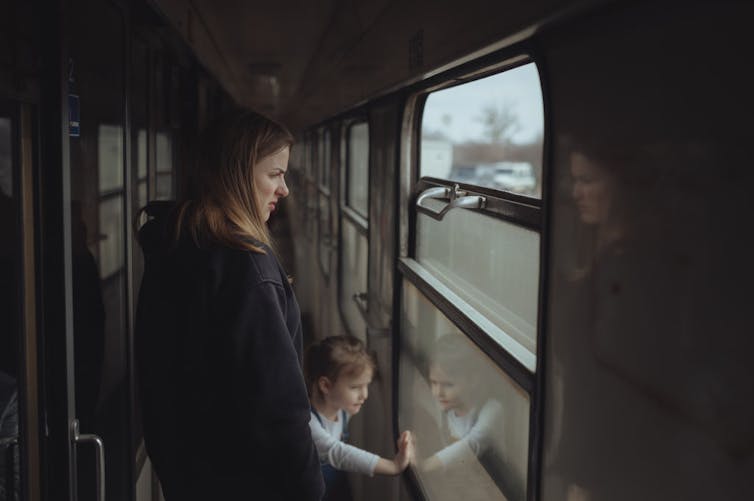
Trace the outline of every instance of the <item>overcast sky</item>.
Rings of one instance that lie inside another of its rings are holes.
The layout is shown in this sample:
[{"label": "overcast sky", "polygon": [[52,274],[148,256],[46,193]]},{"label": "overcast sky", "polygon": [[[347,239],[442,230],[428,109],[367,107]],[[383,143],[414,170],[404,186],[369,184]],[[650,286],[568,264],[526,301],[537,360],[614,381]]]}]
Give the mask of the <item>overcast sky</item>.
[{"label": "overcast sky", "polygon": [[[527,143],[543,131],[543,109],[540,82],[536,68],[533,62],[520,67],[465,84],[432,93],[428,98],[425,106],[422,124],[423,132],[436,132],[441,131],[455,143],[484,139],[484,128],[480,119],[483,109],[492,104],[501,107],[508,104],[519,118],[520,129],[512,138],[515,143]],[[444,117],[450,117],[449,123],[444,123]]]}]

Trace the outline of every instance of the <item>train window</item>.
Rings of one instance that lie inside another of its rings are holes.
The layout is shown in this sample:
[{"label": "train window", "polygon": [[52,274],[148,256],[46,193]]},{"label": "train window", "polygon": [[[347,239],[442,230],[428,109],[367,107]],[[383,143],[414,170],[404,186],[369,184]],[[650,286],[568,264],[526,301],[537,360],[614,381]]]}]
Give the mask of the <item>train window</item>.
[{"label": "train window", "polygon": [[100,193],[98,231],[103,237],[98,238],[100,276],[104,279],[119,273],[123,266],[123,244],[122,227],[123,197],[124,191],[122,171],[123,157],[123,130],[120,126],[101,124],[97,128],[99,189]]},{"label": "train window", "polygon": [[[410,215],[402,236],[402,256],[397,264],[402,276],[398,417],[401,429],[415,429],[420,450],[415,474],[428,500],[468,498],[522,500],[527,498],[530,433],[529,425],[534,401],[540,288],[541,200],[544,117],[541,89],[535,64],[521,64],[498,74],[427,93],[419,126],[417,164],[402,167],[414,195],[401,200]],[[421,103],[421,90],[415,102]]]},{"label": "train window", "polygon": [[541,194],[544,118],[541,86],[535,65],[530,63],[495,75],[431,93],[427,98],[422,116],[420,156],[420,176],[440,178],[539,198]]},{"label": "train window", "polygon": [[173,180],[173,158],[172,139],[169,132],[164,131],[156,133],[155,143],[156,157],[156,176],[155,199],[160,200],[172,199],[174,197]]},{"label": "train window", "polygon": [[306,178],[312,178],[313,167],[313,145],[311,137],[311,134],[307,134],[306,138],[305,147],[305,172]]},{"label": "train window", "polygon": [[318,250],[320,266],[323,273],[326,278],[330,275],[330,251],[332,247],[331,214],[330,203],[329,176],[329,172],[331,168],[331,138],[329,129],[325,128],[319,134],[319,199],[318,213],[319,235]]},{"label": "train window", "polygon": [[305,230],[305,234],[308,240],[313,241],[316,228],[316,218],[317,202],[315,182],[314,178],[316,171],[316,144],[314,139],[314,135],[310,133],[306,135],[305,152],[305,174],[302,187],[303,201],[302,207],[303,211]]},{"label": "train window", "polygon": [[137,176],[136,181],[136,205],[137,209],[146,206],[148,199],[148,192],[147,157],[147,131],[139,128],[136,139],[136,172]]},{"label": "train window", "polygon": [[366,331],[368,252],[368,179],[369,151],[369,128],[367,122],[358,122],[347,128],[347,162],[345,170],[344,195],[345,203],[341,210],[341,237],[339,302],[345,325],[352,335],[365,339]]},{"label": "train window", "polygon": [[360,214],[363,218],[368,218],[368,186],[369,152],[369,128],[366,122],[353,124],[349,129],[348,136],[348,156],[346,190],[346,204]]},{"label": "train window", "polygon": [[527,476],[530,399],[528,394],[499,368],[415,287],[404,279],[402,306],[402,349],[399,367],[399,428],[413,430],[416,436],[418,462],[417,476],[428,500],[475,499],[502,500],[525,500]]},{"label": "train window", "polygon": [[344,217],[341,227],[342,251],[340,270],[341,275],[340,304],[346,326],[351,334],[363,339],[366,332],[366,308],[368,241],[367,236],[362,227],[347,217]]},{"label": "train window", "polygon": [[306,223],[307,237],[312,242],[316,237],[318,221],[318,195],[317,184],[318,160],[317,154],[318,150],[317,138],[316,134],[311,134],[308,140],[309,148],[308,161],[307,165],[309,166],[308,173],[305,183],[306,187]]},{"label": "train window", "polygon": [[319,184],[321,188],[329,191],[330,166],[331,150],[331,138],[329,129],[325,128],[319,132],[319,142],[320,146],[319,151]]}]

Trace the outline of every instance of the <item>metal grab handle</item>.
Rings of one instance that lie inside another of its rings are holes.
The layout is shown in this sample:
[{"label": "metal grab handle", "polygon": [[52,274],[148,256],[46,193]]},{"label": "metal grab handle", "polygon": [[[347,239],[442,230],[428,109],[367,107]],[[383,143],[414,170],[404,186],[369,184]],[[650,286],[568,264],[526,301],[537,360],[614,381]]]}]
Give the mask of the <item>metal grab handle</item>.
[{"label": "metal grab handle", "polygon": [[[466,191],[460,189],[459,185],[455,184],[453,188],[445,187],[435,187],[427,189],[419,195],[416,201],[417,208],[423,213],[440,222],[447,212],[454,208],[460,208],[477,209],[484,208],[486,204],[486,197],[478,195],[468,195]],[[424,204],[425,199],[448,199],[449,203],[439,210],[434,209]]]},{"label": "metal grab handle", "polygon": [[105,501],[105,467],[104,444],[101,438],[94,434],[81,434],[79,431],[79,423],[78,419],[74,419],[72,423],[73,435],[73,440],[74,444],[78,444],[87,442],[91,442],[95,444],[96,462],[97,490],[97,501]]},{"label": "metal grab handle", "polygon": [[416,201],[416,206],[421,209],[426,213],[439,221],[449,209],[447,204],[442,210],[438,211],[423,204],[424,200],[429,199],[448,199],[450,196],[450,188],[444,187],[433,187],[422,192],[418,197]]}]

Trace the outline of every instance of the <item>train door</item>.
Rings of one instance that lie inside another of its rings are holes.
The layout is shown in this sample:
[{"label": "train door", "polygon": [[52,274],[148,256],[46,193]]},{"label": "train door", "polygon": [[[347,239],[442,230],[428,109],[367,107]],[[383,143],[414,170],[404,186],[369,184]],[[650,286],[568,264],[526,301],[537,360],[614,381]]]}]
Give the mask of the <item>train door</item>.
[{"label": "train door", "polygon": [[39,499],[39,457],[37,453],[39,443],[38,398],[35,292],[32,163],[33,139],[31,121],[31,106],[15,101],[5,101],[0,98],[0,315],[2,319],[0,326],[0,500]]},{"label": "train door", "polygon": [[74,409],[80,432],[102,438],[93,448],[84,443],[76,446],[77,482],[77,500],[124,500],[133,498],[132,468],[134,456],[131,431],[132,413],[131,338],[129,333],[132,303],[130,269],[131,241],[127,214],[131,211],[130,180],[126,173],[129,138],[126,117],[126,12],[117,3],[88,0],[76,0],[70,4],[67,27],[69,44],[67,85],[70,122],[68,133],[69,186],[70,230],[66,247],[70,248],[71,300],[67,310],[72,318],[73,352]]}]

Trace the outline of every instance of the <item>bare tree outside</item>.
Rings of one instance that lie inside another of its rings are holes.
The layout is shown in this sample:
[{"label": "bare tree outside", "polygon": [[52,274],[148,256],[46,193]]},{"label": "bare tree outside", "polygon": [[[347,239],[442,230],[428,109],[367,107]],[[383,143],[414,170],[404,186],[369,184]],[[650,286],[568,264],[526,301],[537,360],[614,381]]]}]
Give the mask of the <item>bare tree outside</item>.
[{"label": "bare tree outside", "polygon": [[521,130],[519,118],[512,105],[506,102],[498,105],[493,102],[488,104],[482,109],[481,115],[476,119],[484,125],[484,135],[489,139],[490,143],[510,144],[514,135]]}]

